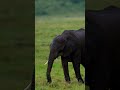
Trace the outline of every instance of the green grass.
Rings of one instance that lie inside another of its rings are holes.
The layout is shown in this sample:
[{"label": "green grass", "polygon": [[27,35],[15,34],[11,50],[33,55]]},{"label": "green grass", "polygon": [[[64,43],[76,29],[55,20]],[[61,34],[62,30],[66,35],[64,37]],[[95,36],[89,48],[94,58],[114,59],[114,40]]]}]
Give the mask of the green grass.
[{"label": "green grass", "polygon": [[[53,65],[52,71],[51,72],[52,82],[51,84],[47,84],[46,79],[46,71],[47,65],[45,65],[43,64],[47,61],[49,53],[49,47],[50,43],[55,36],[62,33],[64,30],[71,29],[78,29],[84,27],[85,23],[84,17],[36,17],[35,26],[35,63],[36,73],[35,71],[36,77],[36,90],[85,90],[85,88],[84,84],[81,83],[81,84],[78,83],[75,77],[75,75],[73,67],[71,63],[69,63],[69,71],[71,79],[71,84],[67,84],[64,79],[64,76],[62,67],[60,57],[57,59],[55,61]],[[81,72],[83,79],[85,74],[85,71],[82,65],[81,68]]]}]

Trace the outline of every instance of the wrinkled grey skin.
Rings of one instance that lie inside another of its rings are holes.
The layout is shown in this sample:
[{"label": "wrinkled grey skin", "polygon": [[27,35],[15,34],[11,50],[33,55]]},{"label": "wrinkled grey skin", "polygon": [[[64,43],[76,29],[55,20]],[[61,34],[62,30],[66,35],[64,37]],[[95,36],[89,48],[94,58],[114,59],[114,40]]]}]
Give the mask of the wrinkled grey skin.
[{"label": "wrinkled grey skin", "polygon": [[78,82],[80,82],[84,83],[84,82],[81,76],[80,72],[80,68],[81,60],[85,58],[84,56],[86,55],[84,55],[85,49],[85,30],[81,28],[82,29],[76,30],[65,30],[62,34],[55,37],[52,42],[50,46],[50,50],[48,62],[48,65],[46,74],[47,78],[47,82],[51,83],[52,82],[51,77],[50,75],[53,63],[55,59],[59,56],[61,56],[61,60],[63,68],[65,78],[66,82],[70,83],[70,79],[68,67],[68,62],[72,62]]}]

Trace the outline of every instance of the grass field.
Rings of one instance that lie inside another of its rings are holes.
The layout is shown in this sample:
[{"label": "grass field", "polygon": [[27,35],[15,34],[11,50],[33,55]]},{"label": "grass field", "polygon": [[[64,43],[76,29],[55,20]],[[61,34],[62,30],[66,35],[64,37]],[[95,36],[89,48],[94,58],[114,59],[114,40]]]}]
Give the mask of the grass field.
[{"label": "grass field", "polygon": [[[49,47],[50,43],[55,36],[62,33],[64,30],[71,29],[78,29],[84,27],[85,23],[85,21],[84,17],[36,17],[35,26],[35,63],[36,73],[35,71],[36,77],[36,90],[85,90],[85,88],[84,84],[81,83],[81,84],[78,83],[75,77],[75,74],[71,63],[69,63],[69,71],[71,79],[71,84],[67,84],[64,79],[64,76],[62,67],[60,57],[57,59],[55,61],[53,65],[52,72],[51,71],[52,82],[51,84],[47,84],[46,79],[46,71],[47,65],[45,65],[43,64],[47,61],[49,53]],[[84,71],[85,71],[82,65],[81,68],[81,72],[83,79],[85,74]]]}]

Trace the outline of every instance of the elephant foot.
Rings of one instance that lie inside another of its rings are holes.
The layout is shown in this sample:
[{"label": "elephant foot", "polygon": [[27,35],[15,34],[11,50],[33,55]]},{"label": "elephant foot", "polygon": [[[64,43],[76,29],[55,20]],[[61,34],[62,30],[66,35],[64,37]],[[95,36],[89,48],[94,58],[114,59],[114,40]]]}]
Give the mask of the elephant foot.
[{"label": "elephant foot", "polygon": [[47,82],[49,83],[53,82],[52,81],[50,76],[47,76]]},{"label": "elephant foot", "polygon": [[78,79],[79,84],[80,83],[84,83],[83,79]]},{"label": "elephant foot", "polygon": [[47,78],[47,82],[50,83],[52,82],[51,78]]},{"label": "elephant foot", "polygon": [[68,83],[72,82],[70,80],[70,78],[65,78],[66,82]]},{"label": "elephant foot", "polygon": [[53,81],[49,80],[48,79],[47,83],[51,83]]},{"label": "elephant foot", "polygon": [[70,81],[65,81],[69,84],[72,82]]}]

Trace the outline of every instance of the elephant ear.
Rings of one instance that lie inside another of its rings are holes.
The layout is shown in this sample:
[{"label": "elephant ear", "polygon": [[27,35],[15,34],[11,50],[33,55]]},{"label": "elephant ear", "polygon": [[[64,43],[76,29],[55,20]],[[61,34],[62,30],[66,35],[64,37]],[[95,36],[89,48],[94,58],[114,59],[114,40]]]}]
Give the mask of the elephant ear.
[{"label": "elephant ear", "polygon": [[72,49],[73,43],[69,40],[68,40],[67,36],[59,35],[58,34],[57,39],[58,41],[61,47],[60,47],[62,51],[62,56],[67,57],[65,56],[69,56],[72,51]]},{"label": "elephant ear", "polygon": [[63,50],[63,56],[65,57],[70,55],[73,49],[72,48],[72,43],[69,41],[68,40]]},{"label": "elephant ear", "polygon": [[58,49],[60,50],[64,50],[63,49],[65,46],[67,41],[66,37],[62,36],[63,35],[58,35],[55,39],[56,44]]},{"label": "elephant ear", "polygon": [[63,35],[58,35],[56,38],[57,42],[61,44],[65,44],[67,40],[66,37],[62,36]]}]

